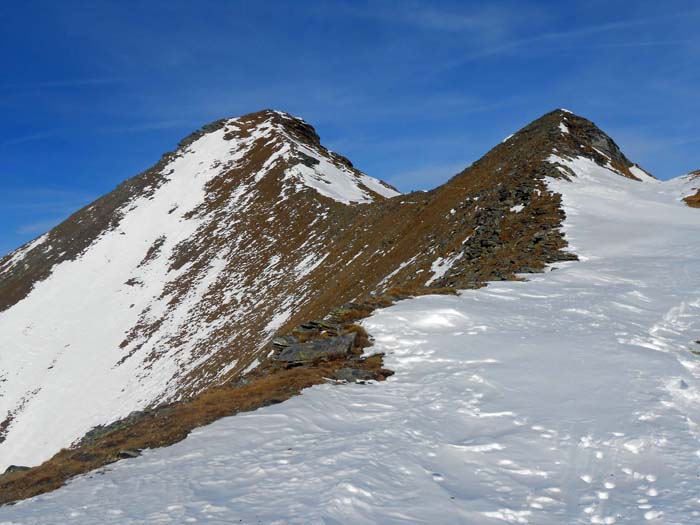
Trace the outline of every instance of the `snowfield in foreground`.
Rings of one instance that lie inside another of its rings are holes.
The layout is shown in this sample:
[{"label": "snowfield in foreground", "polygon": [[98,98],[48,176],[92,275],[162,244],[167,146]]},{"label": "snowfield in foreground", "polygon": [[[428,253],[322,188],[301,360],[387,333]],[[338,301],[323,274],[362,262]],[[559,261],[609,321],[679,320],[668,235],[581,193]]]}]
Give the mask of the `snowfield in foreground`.
[{"label": "snowfield in foreground", "polygon": [[700,336],[700,214],[678,202],[682,182],[654,183],[627,180],[584,160],[559,160],[578,172],[574,182],[551,181],[552,188],[562,193],[567,214],[566,234],[581,261],[563,264],[526,282],[501,282],[454,297],[432,296],[406,301],[378,313],[364,323],[396,375],[383,384],[315,387],[286,403],[221,420],[197,431],[177,445],[113,465],[103,473],[93,473],[56,492],[0,509],[0,523],[146,523],[451,524],[700,523],[700,358],[692,353]]}]

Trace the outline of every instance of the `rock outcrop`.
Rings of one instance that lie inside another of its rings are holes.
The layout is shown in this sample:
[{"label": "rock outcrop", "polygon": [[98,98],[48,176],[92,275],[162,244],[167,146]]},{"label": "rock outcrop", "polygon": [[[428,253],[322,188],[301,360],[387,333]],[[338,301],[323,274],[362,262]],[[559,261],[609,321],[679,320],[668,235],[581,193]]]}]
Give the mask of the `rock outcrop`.
[{"label": "rock outcrop", "polygon": [[355,333],[348,334],[314,340],[309,342],[293,344],[287,347],[276,357],[277,361],[290,365],[301,363],[313,362],[319,359],[338,357],[346,355],[350,352],[353,347],[356,337]]},{"label": "rock outcrop", "polygon": [[[273,355],[288,365],[335,354],[353,343],[327,312],[340,305],[361,319],[369,296],[390,300],[432,290],[478,287],[490,280],[515,279],[558,261],[574,259],[560,230],[564,217],[559,196],[549,191],[545,179],[572,176],[548,160],[551,155],[584,156],[629,178],[644,176],[609,137],[589,121],[559,109],[526,126],[439,188],[405,195],[357,170],[349,160],[324,148],[312,125],[282,112],[268,111],[214,122],[180,142],[177,151],[164,155],[158,164],[82,210],[44,236],[0,260],[0,346],[7,369],[0,373],[0,434],[0,460],[33,464],[78,440],[90,429],[160,406],[192,398],[214,387],[236,381]],[[50,437],[43,448],[31,447],[26,437],[39,419]],[[319,332],[328,338],[308,343],[307,334]],[[33,348],[29,357],[19,355],[19,348]],[[91,381],[75,381],[76,374],[88,374]],[[76,363],[90,363],[89,370],[76,370]]]}]

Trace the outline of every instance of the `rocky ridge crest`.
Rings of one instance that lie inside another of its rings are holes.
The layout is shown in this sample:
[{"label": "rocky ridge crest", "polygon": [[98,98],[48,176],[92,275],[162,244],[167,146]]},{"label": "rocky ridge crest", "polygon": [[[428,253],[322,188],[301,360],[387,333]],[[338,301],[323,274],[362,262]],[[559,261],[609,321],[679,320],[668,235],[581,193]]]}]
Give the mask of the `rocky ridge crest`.
[{"label": "rocky ridge crest", "polygon": [[[91,372],[119,386],[113,391],[96,382],[81,413],[46,416],[48,427],[63,425],[71,430],[57,436],[56,447],[67,446],[97,424],[106,425],[135,411],[192,398],[210,389],[236,380],[284,351],[273,340],[312,319],[326,319],[338,304],[360,305],[373,297],[400,298],[432,290],[478,287],[491,280],[519,279],[519,275],[541,271],[549,264],[574,259],[560,230],[564,216],[558,196],[547,189],[546,179],[571,176],[550,161],[552,153],[569,157],[584,156],[625,176],[636,179],[631,163],[614,142],[591,122],[563,110],[554,111],[523,128],[438,189],[404,195],[356,170],[349,160],[324,148],[312,125],[287,114],[270,110],[215,122],[181,141],[177,151],[165,155],[156,165],[77,213],[51,232],[0,261],[0,335],[34,344],[32,332],[21,335],[1,324],[3,314],[9,322],[16,311],[48,296],[55,311],[84,312],[71,310],[74,299],[44,291],[60,285],[65,271],[94,272],[102,277],[105,268],[115,266],[113,288],[105,298],[94,296],[96,311],[107,297],[115,315],[126,320],[102,348],[80,347],[82,339],[69,334],[57,336],[18,378],[0,385],[5,390],[3,432],[7,454],[21,455],[22,418],[51,395],[66,405],[86,397],[84,387],[53,392],[36,382],[59,371],[70,377],[69,360],[80,352],[101,357]],[[103,252],[115,258],[101,259]]]}]

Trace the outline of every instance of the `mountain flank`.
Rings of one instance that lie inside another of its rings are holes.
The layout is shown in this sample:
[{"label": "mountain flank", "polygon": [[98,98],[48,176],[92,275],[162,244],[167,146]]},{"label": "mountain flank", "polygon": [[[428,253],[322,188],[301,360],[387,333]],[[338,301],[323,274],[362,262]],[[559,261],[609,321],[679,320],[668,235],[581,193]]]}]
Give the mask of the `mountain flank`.
[{"label": "mountain flank", "polygon": [[[520,279],[556,262],[575,260],[560,229],[565,218],[560,195],[550,190],[547,181],[577,178],[575,162],[589,162],[641,184],[658,181],[622,154],[615,142],[590,121],[562,109],[550,112],[508,138],[439,188],[405,195],[357,170],[347,158],[325,149],[311,124],[282,112],[267,110],[237,118],[218,120],[186,138],[154,166],[78,212],[49,233],[0,260],[0,346],[3,350],[0,392],[0,466],[45,464],[41,469],[15,473],[1,482],[6,502],[56,487],[68,477],[117,459],[127,450],[166,445],[183,438],[191,429],[226,415],[280,401],[332,376],[340,380],[381,380],[388,376],[380,357],[363,357],[362,350],[372,343],[353,321],[411,295],[481,287],[489,281]],[[313,354],[314,349],[353,339],[342,352]],[[41,443],[27,441],[40,424]],[[298,362],[282,356],[315,354]]]}]

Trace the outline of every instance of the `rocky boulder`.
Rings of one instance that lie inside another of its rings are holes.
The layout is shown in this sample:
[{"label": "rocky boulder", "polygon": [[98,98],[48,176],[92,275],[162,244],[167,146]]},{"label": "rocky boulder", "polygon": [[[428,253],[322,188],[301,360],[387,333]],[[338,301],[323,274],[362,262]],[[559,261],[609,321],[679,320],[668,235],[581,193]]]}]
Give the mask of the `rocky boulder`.
[{"label": "rocky boulder", "polygon": [[345,367],[338,370],[334,376],[334,379],[351,383],[352,382],[363,382],[377,379],[377,373],[373,371],[355,368]]},{"label": "rocky boulder", "polygon": [[277,361],[288,365],[312,362],[320,359],[338,357],[346,355],[352,350],[356,337],[356,333],[349,333],[339,336],[316,339],[308,342],[294,344],[287,347],[276,357]]},{"label": "rocky boulder", "polygon": [[18,472],[22,472],[30,470],[30,467],[17,465],[10,465],[5,471],[3,475],[12,474],[10,473]]}]

